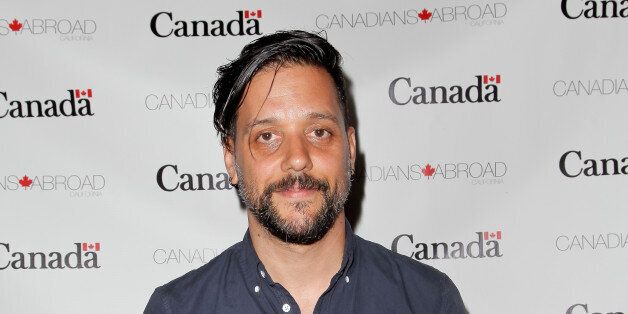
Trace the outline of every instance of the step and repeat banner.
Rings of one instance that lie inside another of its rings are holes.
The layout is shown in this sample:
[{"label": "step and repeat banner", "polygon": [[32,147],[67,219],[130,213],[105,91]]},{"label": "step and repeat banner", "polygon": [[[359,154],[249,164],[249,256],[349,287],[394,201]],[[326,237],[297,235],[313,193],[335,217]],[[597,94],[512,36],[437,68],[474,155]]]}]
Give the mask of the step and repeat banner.
[{"label": "step and repeat banner", "polygon": [[399,1],[160,1],[87,3],[83,1],[3,1],[0,5],[0,276],[0,313],[140,313],[154,288],[204,264],[244,237],[247,218],[225,171],[220,144],[212,125],[213,107],[210,91],[216,79],[216,68],[234,58],[246,43],[277,30],[300,29],[321,33],[342,53],[357,121],[360,162],[348,212],[356,234],[447,273],[457,285],[470,313],[628,313],[628,36],[628,2],[619,0],[485,1],[430,0],[421,2]]}]

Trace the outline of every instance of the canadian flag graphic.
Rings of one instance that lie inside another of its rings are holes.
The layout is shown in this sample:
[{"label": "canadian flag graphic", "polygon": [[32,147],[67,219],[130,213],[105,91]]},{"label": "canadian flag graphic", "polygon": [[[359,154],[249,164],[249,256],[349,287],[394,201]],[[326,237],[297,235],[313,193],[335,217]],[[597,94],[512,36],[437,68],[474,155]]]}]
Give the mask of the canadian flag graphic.
[{"label": "canadian flag graphic", "polygon": [[262,18],[262,10],[258,10],[254,11],[245,10],[244,13],[244,17],[248,19],[249,18]]},{"label": "canadian flag graphic", "polygon": [[82,250],[85,251],[100,251],[100,243],[98,242],[96,243],[82,243]]},{"label": "canadian flag graphic", "polygon": [[501,83],[501,75],[498,74],[494,76],[490,75],[483,75],[483,83],[486,84],[492,83],[499,84]]},{"label": "canadian flag graphic", "polygon": [[486,231],[482,233],[485,241],[490,240],[495,240],[493,239],[501,240],[502,236],[502,232],[501,231],[491,232]]},{"label": "canadian flag graphic", "polygon": [[89,98],[93,97],[92,96],[92,89],[89,89],[85,90],[75,89],[75,96],[76,98],[80,98],[86,96]]}]

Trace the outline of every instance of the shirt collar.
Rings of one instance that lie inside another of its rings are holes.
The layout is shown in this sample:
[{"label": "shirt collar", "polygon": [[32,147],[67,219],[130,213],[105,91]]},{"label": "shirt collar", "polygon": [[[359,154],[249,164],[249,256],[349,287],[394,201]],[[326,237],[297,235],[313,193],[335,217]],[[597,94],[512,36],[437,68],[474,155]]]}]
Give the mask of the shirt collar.
[{"label": "shirt collar", "polygon": [[[253,247],[249,229],[246,230],[242,243],[242,253],[240,263],[246,279],[251,285],[253,285],[261,280],[266,278],[270,279],[263,265]],[[342,263],[338,273],[344,275],[348,272],[353,264],[355,249],[355,236],[349,222],[345,218],[345,244]]]}]

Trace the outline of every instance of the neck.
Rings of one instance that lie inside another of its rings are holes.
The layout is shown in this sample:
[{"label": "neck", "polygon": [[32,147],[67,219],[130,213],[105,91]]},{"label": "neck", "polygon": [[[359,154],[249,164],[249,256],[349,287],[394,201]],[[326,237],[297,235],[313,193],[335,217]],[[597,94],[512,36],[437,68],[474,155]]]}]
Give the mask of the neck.
[{"label": "neck", "polygon": [[327,287],[332,277],[339,271],[343,258],[345,242],[345,221],[344,210],[339,214],[332,227],[322,239],[312,244],[304,245],[287,243],[269,233],[249,211],[248,217],[249,223],[249,230],[253,246],[259,258],[274,281],[280,283],[289,291],[294,289],[309,290],[319,290],[323,286],[323,292]]}]

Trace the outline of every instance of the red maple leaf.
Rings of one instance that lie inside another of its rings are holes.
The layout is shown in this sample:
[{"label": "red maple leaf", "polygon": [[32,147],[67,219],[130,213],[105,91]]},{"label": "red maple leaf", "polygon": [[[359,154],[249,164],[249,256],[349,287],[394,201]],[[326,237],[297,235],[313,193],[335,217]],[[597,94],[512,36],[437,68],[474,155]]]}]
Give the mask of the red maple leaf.
[{"label": "red maple leaf", "polygon": [[432,15],[432,13],[428,11],[424,8],[418,15],[419,18],[424,21],[429,20]]},{"label": "red maple leaf", "polygon": [[9,24],[10,29],[15,32],[19,31],[22,27],[22,24],[17,21],[15,18],[11,24]]},{"label": "red maple leaf", "polygon": [[422,169],[423,176],[424,175],[428,177],[432,176],[435,173],[436,169],[432,168],[433,167],[429,164],[427,164],[425,168]]},{"label": "red maple leaf", "polygon": [[26,189],[26,187],[28,187],[32,184],[32,180],[27,176],[26,175],[21,179],[19,181],[20,185]]}]

